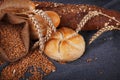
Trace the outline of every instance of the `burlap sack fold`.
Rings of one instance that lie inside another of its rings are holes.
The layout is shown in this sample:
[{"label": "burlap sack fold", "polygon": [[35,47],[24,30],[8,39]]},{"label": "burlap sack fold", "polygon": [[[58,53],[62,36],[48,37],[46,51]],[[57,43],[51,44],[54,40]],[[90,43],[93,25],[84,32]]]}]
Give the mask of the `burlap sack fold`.
[{"label": "burlap sack fold", "polygon": [[29,49],[29,23],[27,17],[21,15],[17,15],[13,10],[13,12],[7,11],[9,12],[5,11],[7,12],[0,13],[0,57],[1,55],[3,59],[10,62],[13,62],[18,60],[27,54]]}]

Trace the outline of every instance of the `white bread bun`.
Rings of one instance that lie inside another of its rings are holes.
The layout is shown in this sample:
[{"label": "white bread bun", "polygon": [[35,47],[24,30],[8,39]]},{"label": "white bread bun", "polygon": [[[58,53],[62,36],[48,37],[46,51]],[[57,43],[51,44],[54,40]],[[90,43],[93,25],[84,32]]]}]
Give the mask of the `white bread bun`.
[{"label": "white bread bun", "polygon": [[78,34],[73,30],[65,27],[62,27],[64,28],[59,28],[61,29],[57,30],[57,32],[52,34],[51,39],[50,37],[49,41],[46,42],[45,47],[44,53],[49,57],[57,61],[64,62],[74,61],[75,60],[81,57],[83,54],[85,50],[85,42],[82,36]]}]

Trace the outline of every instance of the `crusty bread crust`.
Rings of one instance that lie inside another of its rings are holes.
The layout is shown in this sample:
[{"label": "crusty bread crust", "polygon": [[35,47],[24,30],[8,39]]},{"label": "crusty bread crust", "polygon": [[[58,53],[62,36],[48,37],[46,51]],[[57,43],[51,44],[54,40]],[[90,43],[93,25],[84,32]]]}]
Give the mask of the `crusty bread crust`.
[{"label": "crusty bread crust", "polygon": [[46,43],[45,50],[45,54],[51,58],[58,61],[67,62],[75,60],[81,57],[83,54],[85,50],[85,42],[82,36],[78,34],[73,30],[65,27],[61,28],[55,33],[51,36],[50,40]]},{"label": "crusty bread crust", "polygon": [[[101,12],[116,19],[116,20],[120,21],[120,12],[106,9],[96,6],[92,5],[82,4],[75,5],[77,4],[65,4],[50,2],[36,2],[34,3],[38,6],[35,8],[39,9],[46,10],[54,11],[58,13],[61,18],[60,28],[61,27],[65,26],[67,27],[71,27],[69,28],[76,29],[77,27],[77,26],[81,20],[82,20],[84,16],[88,14],[89,11],[96,11]],[[84,30],[92,30],[100,29],[105,26],[103,25],[108,22],[109,22],[110,25],[116,26],[117,24],[118,23],[114,21],[107,17],[102,15],[97,15],[99,16],[96,16],[91,19],[85,24],[84,28],[81,29]]]}]

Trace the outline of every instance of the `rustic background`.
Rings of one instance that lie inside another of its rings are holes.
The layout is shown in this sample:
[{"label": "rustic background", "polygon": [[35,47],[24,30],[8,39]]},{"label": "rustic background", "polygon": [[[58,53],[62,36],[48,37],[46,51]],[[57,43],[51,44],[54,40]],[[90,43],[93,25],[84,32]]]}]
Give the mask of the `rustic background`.
[{"label": "rustic background", "polygon": [[[65,64],[60,64],[54,61],[53,62],[56,66],[57,67],[57,71],[45,77],[44,80],[120,80],[120,31],[116,30],[112,31],[110,31],[103,34],[96,40],[90,45],[88,46],[86,46],[86,51],[84,55],[79,59],[73,62],[72,62]],[[78,4],[88,4],[100,6],[106,8],[115,10],[120,11],[120,0],[38,0],[41,1],[49,1],[65,3]],[[89,39],[96,31],[86,31],[84,32],[80,32],[84,37],[87,43]],[[8,65],[8,63],[4,64],[5,65],[0,66],[0,70],[1,72],[2,68]],[[27,73],[26,77],[30,76]]]}]

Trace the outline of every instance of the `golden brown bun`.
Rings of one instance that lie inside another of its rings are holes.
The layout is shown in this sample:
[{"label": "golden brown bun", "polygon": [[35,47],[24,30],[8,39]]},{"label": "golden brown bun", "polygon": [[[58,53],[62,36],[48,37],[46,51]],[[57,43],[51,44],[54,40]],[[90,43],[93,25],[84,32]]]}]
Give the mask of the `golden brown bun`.
[{"label": "golden brown bun", "polygon": [[60,23],[60,17],[56,12],[52,11],[45,11],[47,14],[51,19],[55,27],[58,27]]},{"label": "golden brown bun", "polygon": [[[59,27],[58,26],[60,23],[60,17],[59,16],[56,12],[52,11],[45,11],[51,19],[55,27]],[[43,36],[46,35],[47,30],[47,26],[49,26],[47,22],[47,21],[44,20],[41,16],[37,15],[33,16],[38,20],[39,24],[41,24],[41,28],[42,30],[41,31],[43,32]],[[33,24],[31,24],[30,30],[31,34],[31,38],[34,39],[38,39],[38,33]]]},{"label": "golden brown bun", "polygon": [[44,51],[47,56],[57,61],[67,62],[75,60],[81,57],[83,54],[85,50],[85,42],[82,36],[78,34],[74,31],[71,29],[63,27],[64,28],[60,28],[56,33],[53,33],[49,41],[47,43],[46,41],[45,51]]}]

